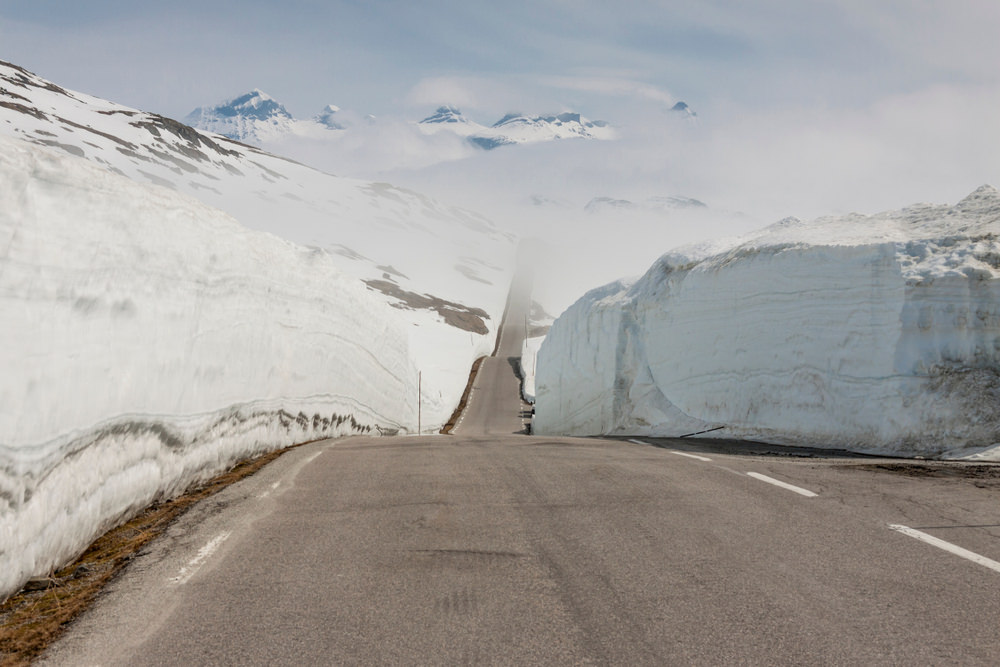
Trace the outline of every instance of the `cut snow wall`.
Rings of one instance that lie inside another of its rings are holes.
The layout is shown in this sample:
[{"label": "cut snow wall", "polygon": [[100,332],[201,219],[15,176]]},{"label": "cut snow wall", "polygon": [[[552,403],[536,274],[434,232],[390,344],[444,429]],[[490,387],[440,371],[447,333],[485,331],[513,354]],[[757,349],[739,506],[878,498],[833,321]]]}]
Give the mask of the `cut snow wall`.
[{"label": "cut snow wall", "polygon": [[[820,224],[799,229],[786,223],[762,238],[706,259],[687,261],[678,256],[662,258],[635,286],[615,284],[588,293],[555,323],[538,356],[535,434],[634,434],[674,436],[725,424],[716,435],[889,453],[932,455],[959,448],[971,451],[1000,441],[1000,274],[997,270],[1000,195],[988,187],[952,209],[904,211],[899,214],[841,222],[824,242]],[[878,243],[845,243],[845,225],[858,236],[877,237]]]},{"label": "cut snow wall", "polygon": [[379,425],[411,431],[416,423],[416,374],[409,357],[407,331],[398,314],[357,281],[341,274],[325,255],[240,226],[225,214],[165,189],[143,186],[80,161],[0,136],[0,438],[0,597],[13,591],[30,576],[43,574],[80,551],[102,530],[155,499],[168,496],[251,455],[307,439],[368,431]]}]

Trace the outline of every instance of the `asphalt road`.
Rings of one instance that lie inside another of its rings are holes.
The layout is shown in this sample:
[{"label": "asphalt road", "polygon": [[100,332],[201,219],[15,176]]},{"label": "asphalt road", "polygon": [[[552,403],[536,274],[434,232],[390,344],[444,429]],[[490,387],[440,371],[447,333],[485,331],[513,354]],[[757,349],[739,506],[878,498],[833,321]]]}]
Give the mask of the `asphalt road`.
[{"label": "asphalt road", "polygon": [[[521,436],[520,408],[510,357],[519,332],[507,329],[497,359],[483,365],[465,421],[453,436],[348,439],[316,443],[291,451],[258,473],[198,505],[143,554],[48,655],[48,664],[89,665],[528,664],[995,665],[1000,663],[1000,573],[988,565],[1000,559],[1000,477],[994,468],[829,456],[803,450],[696,440],[663,441],[556,438]],[[914,528],[990,560],[977,562],[894,529],[894,524]]]}]

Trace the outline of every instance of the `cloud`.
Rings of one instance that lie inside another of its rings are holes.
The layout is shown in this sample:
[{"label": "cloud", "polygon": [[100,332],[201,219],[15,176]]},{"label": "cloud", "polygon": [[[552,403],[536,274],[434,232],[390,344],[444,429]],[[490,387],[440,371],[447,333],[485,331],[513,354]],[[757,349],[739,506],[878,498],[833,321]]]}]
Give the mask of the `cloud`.
[{"label": "cloud", "polygon": [[478,80],[468,77],[450,77],[442,76],[422,79],[410,90],[405,99],[408,104],[420,106],[428,106],[449,105],[461,108],[479,108],[478,97],[473,89],[477,87]]},{"label": "cloud", "polygon": [[554,88],[578,91],[605,96],[639,98],[656,102],[671,106],[678,101],[676,97],[666,90],[657,86],[639,81],[626,78],[591,76],[543,76],[538,79],[540,83]]}]

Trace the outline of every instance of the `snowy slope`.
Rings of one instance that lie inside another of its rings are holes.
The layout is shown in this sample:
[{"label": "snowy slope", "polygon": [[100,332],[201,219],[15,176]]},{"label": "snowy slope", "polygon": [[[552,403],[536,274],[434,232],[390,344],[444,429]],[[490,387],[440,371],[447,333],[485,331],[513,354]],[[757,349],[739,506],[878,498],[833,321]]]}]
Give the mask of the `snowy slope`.
[{"label": "snowy slope", "polygon": [[964,455],[1000,442],[1000,192],[985,185],[955,206],[917,205],[897,212],[802,222],[789,218],[728,247],[718,243],[665,255],[635,284],[616,283],[589,292],[556,321],[538,355],[535,433],[679,435],[724,424],[718,435],[907,455]]},{"label": "snowy slope", "polygon": [[0,597],[74,555],[118,519],[256,453],[319,437],[416,428],[417,371],[409,349],[409,322],[402,311],[387,307],[378,295],[338,269],[332,255],[246,229],[224,213],[168,189],[139,184],[63,152],[0,136],[0,374]]},{"label": "snowy slope", "polygon": [[[0,132],[81,157],[139,182],[150,183],[186,193],[224,211],[249,228],[264,231],[312,248],[346,273],[367,282],[384,302],[404,311],[412,322],[409,347],[427,388],[423,422],[430,429],[445,422],[460,398],[473,359],[492,350],[513,267],[514,241],[482,216],[443,204],[422,195],[387,184],[335,177],[216,135],[206,134],[170,119],[64,89],[14,65],[0,62]],[[261,98],[242,103],[270,113],[274,110]]]}]

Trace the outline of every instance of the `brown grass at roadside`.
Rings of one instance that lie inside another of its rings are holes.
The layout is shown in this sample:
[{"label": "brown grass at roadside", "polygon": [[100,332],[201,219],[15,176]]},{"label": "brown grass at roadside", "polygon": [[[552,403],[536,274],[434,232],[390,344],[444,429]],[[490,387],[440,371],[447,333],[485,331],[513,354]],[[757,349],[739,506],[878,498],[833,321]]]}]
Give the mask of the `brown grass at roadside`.
[{"label": "brown grass at roadside", "polygon": [[476,376],[482,364],[487,357],[484,356],[477,359],[472,366],[467,384],[460,401],[450,418],[440,430],[440,434],[450,434],[456,425],[467,405]]},{"label": "brown grass at roadside", "polygon": [[195,503],[252,474],[298,444],[238,464],[233,468],[177,498],[152,505],[136,517],[102,535],[75,561],[44,579],[34,579],[26,589],[14,595],[0,606],[0,667],[26,666],[56,640],[68,624],[92,604],[106,584],[122,571],[147,543],[163,533],[169,524]]}]

